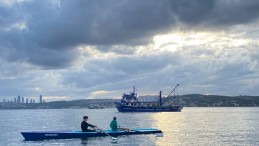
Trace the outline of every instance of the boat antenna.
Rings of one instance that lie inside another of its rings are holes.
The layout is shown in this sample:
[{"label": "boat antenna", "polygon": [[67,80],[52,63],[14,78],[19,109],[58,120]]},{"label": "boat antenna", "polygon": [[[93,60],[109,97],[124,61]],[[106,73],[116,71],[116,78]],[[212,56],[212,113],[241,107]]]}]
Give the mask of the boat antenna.
[{"label": "boat antenna", "polygon": [[165,102],[170,96],[173,92],[175,92],[176,89],[179,85],[180,84],[176,84],[176,85],[170,93],[165,99],[163,102],[164,104]]}]

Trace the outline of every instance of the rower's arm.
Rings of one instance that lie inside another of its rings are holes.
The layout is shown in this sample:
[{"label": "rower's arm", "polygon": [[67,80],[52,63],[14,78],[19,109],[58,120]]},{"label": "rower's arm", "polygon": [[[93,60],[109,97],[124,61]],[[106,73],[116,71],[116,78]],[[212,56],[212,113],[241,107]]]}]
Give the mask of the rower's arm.
[{"label": "rower's arm", "polygon": [[87,123],[89,127],[93,128],[97,127],[91,124]]}]

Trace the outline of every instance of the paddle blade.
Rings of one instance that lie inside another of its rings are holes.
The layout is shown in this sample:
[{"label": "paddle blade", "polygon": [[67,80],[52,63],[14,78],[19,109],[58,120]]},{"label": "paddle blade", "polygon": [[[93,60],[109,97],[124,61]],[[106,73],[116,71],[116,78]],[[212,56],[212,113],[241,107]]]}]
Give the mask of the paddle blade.
[{"label": "paddle blade", "polygon": [[163,133],[156,133],[156,135],[155,133],[156,137],[163,137]]},{"label": "paddle blade", "polygon": [[113,139],[113,137],[111,143],[118,143],[118,142],[117,138]]}]

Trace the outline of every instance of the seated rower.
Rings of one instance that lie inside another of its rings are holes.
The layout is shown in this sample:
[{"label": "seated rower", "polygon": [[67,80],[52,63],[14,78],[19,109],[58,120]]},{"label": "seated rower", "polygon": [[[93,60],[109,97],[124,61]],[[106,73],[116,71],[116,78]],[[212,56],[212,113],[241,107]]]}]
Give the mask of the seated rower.
[{"label": "seated rower", "polygon": [[122,129],[120,130],[125,130],[129,132],[130,129],[128,128],[124,128],[120,126],[117,125],[116,117],[113,117],[113,119],[110,124],[110,129],[111,127],[112,131],[116,131]]},{"label": "seated rower", "polygon": [[[89,116],[84,116],[83,119],[82,123],[81,121],[81,126],[82,132],[95,132],[95,130],[93,130],[97,127],[95,124],[95,126],[91,124],[87,123],[88,117]],[[88,129],[88,127],[91,127],[93,129]]]}]

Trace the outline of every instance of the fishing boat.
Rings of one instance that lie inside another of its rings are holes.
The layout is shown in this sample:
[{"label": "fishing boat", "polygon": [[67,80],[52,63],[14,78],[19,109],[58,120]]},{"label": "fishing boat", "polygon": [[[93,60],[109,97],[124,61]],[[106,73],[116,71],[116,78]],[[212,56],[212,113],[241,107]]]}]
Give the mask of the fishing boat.
[{"label": "fishing boat", "polygon": [[47,139],[62,139],[81,138],[99,137],[104,136],[114,136],[127,135],[146,134],[162,134],[162,131],[158,129],[150,128],[138,128],[134,129],[129,130],[131,131],[119,130],[117,131],[107,130],[92,132],[82,132],[81,130],[69,131],[41,131],[25,132],[21,132],[22,135],[26,141],[44,140]]},{"label": "fishing boat", "polygon": [[181,112],[183,106],[179,104],[175,105],[170,105],[166,104],[167,99],[171,96],[172,93],[174,93],[179,84],[177,84],[166,98],[162,98],[162,91],[160,91],[159,96],[157,99],[158,100],[145,102],[139,100],[135,91],[135,87],[133,87],[133,92],[129,93],[131,94],[126,94],[124,93],[120,102],[115,102],[116,108],[117,108],[119,112]]}]

